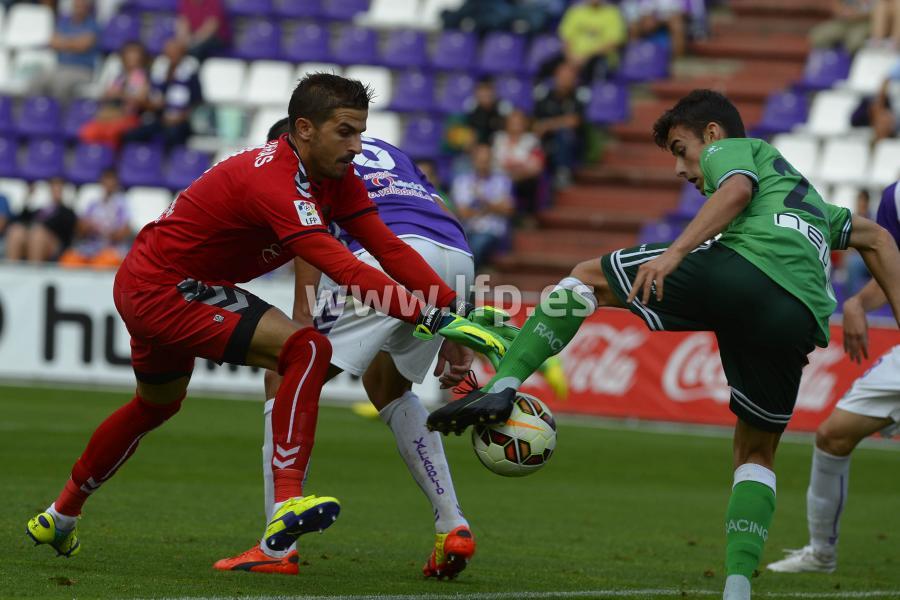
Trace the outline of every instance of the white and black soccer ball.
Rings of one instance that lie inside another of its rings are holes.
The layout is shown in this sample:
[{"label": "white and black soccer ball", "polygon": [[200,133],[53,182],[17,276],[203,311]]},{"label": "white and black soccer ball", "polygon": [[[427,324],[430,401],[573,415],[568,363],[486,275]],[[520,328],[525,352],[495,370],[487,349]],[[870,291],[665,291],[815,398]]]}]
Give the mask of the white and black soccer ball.
[{"label": "white and black soccer ball", "polygon": [[535,472],[545,465],[552,455],[556,444],[556,424],[552,413],[546,405],[536,397],[518,392],[509,418],[505,423],[492,425],[475,425],[472,431],[472,441],[475,452],[480,460],[489,470],[500,475],[512,477],[524,476]]}]

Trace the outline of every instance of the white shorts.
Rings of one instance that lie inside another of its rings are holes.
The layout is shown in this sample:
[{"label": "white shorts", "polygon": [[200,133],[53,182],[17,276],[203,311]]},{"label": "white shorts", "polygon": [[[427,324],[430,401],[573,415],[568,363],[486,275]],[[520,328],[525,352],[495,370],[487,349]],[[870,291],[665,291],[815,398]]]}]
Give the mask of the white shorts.
[{"label": "white shorts", "polygon": [[900,345],[894,347],[879,358],[873,366],[854,382],[851,388],[837,404],[836,407],[851,413],[877,418],[887,418],[893,420],[893,424],[881,431],[883,435],[890,436],[897,430],[900,423]]},{"label": "white shorts", "polygon": [[[354,375],[361,376],[379,351],[390,353],[399,372],[407,379],[415,383],[422,383],[441,345],[439,336],[427,343],[413,336],[413,325],[390,317],[365,306],[349,295],[342,302],[338,294],[339,286],[325,275],[320,282],[319,298],[329,289],[339,300],[334,304],[330,302],[321,309],[315,320],[316,327],[327,336],[332,346],[332,364]],[[463,298],[474,280],[474,265],[472,256],[459,250],[449,248],[419,237],[404,237],[404,241],[420,254],[436,273]],[[363,251],[356,255],[360,261],[380,269],[380,265],[369,252]]]}]

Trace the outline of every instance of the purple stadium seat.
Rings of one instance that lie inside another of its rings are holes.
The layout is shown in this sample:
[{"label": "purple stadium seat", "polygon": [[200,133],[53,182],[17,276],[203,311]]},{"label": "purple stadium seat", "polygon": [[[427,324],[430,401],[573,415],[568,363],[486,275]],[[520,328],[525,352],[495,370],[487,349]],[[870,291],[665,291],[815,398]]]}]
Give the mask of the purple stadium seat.
[{"label": "purple stadium seat", "polygon": [[685,223],[694,217],[706,201],[706,197],[689,182],[685,182],[682,186],[678,205],[675,210],[668,214],[667,217],[671,222],[681,222]]},{"label": "purple stadium seat", "polygon": [[495,82],[495,86],[497,97],[530,114],[533,105],[533,87],[530,79],[525,79],[510,75],[507,75],[496,78]]},{"label": "purple stadium seat", "polygon": [[232,53],[234,57],[250,60],[266,59],[277,60],[281,58],[281,44],[280,25],[268,19],[261,18],[246,21],[243,27],[239,27],[234,37]]},{"label": "purple stadium seat", "polygon": [[400,73],[396,80],[396,85],[389,110],[403,112],[430,111],[434,109],[434,77],[430,74],[415,70],[409,70]]},{"label": "purple stadium seat", "polygon": [[108,146],[100,144],[79,144],[75,149],[69,162],[65,169],[64,175],[67,180],[78,185],[98,181],[103,171],[113,165],[114,157],[112,149]]},{"label": "purple stadium seat", "polygon": [[32,181],[51,178],[63,174],[64,148],[62,143],[53,139],[45,138],[34,138],[29,141],[24,155],[18,165],[19,174],[22,178]]},{"label": "purple stadium seat", "polygon": [[587,119],[591,124],[608,125],[627,121],[629,117],[629,94],[627,86],[612,82],[597,81],[592,87],[590,100],[586,112]]},{"label": "purple stadium seat", "polygon": [[848,53],[842,49],[813,49],[808,56],[802,79],[795,86],[801,90],[817,90],[831,88],[837,81],[846,79],[849,74],[852,59]]},{"label": "purple stadium seat", "polygon": [[175,12],[177,9],[178,0],[131,0],[128,4],[129,7],[141,10],[152,11]]},{"label": "purple stadium seat", "polygon": [[13,133],[15,129],[12,107],[12,98],[5,96],[0,96],[0,134],[4,134]]},{"label": "purple stadium seat", "polygon": [[108,52],[113,52],[118,50],[127,42],[139,40],[141,23],[139,17],[135,14],[128,12],[121,12],[114,15],[106,24],[100,37],[100,46],[103,51]]},{"label": "purple stadium seat", "polygon": [[794,126],[806,122],[808,115],[808,105],[804,94],[792,91],[771,93],[767,99],[761,121],[754,129],[754,137],[768,137],[774,134],[792,130]]},{"label": "purple stadium seat", "polygon": [[340,29],[332,45],[332,58],[336,63],[345,65],[356,64],[375,64],[377,57],[377,35],[375,31],[360,27],[348,25]]},{"label": "purple stadium seat", "polygon": [[49,136],[58,133],[60,126],[60,108],[57,100],[48,96],[35,96],[23,99],[16,120],[16,129],[21,135],[30,136]]},{"label": "purple stadium seat", "polygon": [[175,18],[174,14],[153,14],[150,18],[150,22],[149,26],[145,28],[143,40],[145,46],[149,54],[153,55],[161,53],[166,42],[175,35]]},{"label": "purple stadium seat", "polygon": [[226,0],[226,9],[229,14],[237,16],[258,17],[265,17],[270,15],[274,12],[272,0]]},{"label": "purple stadium seat", "polygon": [[70,138],[76,138],[82,126],[93,118],[98,108],[98,102],[91,99],[75,99],[70,104],[64,114],[62,122],[62,130],[66,137]]},{"label": "purple stadium seat", "polygon": [[173,190],[181,190],[187,187],[210,167],[211,158],[209,154],[189,149],[185,147],[176,147],[170,153],[164,176],[164,185]]},{"label": "purple stadium seat", "polygon": [[18,145],[12,136],[8,136],[0,135],[0,177],[14,177],[18,176],[18,171],[16,158]]},{"label": "purple stadium seat", "polygon": [[329,49],[329,30],[318,23],[299,23],[285,34],[282,49],[283,57],[289,61],[298,62],[331,62],[331,55]]},{"label": "purple stadium seat", "polygon": [[543,64],[555,56],[559,55],[562,51],[562,43],[557,34],[554,33],[550,34],[545,34],[535,37],[530,46],[526,62],[527,71],[531,73],[536,73]]},{"label": "purple stadium seat", "polygon": [[129,143],[123,147],[118,166],[118,172],[121,183],[124,187],[137,186],[160,186],[163,180],[162,173],[162,149],[158,144],[136,143]]},{"label": "purple stadium seat", "polygon": [[478,68],[483,72],[494,74],[519,72],[524,70],[525,42],[523,37],[515,34],[504,32],[493,32],[486,35],[481,46],[478,63]]},{"label": "purple stadium seat", "polygon": [[638,41],[627,44],[616,79],[627,82],[651,81],[668,77],[670,58],[668,49],[651,41]]},{"label": "purple stadium seat", "polygon": [[381,64],[393,68],[424,67],[427,61],[427,40],[423,32],[408,30],[396,30],[390,32],[381,52],[380,59]]},{"label": "purple stadium seat", "polygon": [[328,19],[346,21],[352,20],[355,15],[359,13],[368,11],[369,7],[369,0],[321,0],[322,4],[322,16]]},{"label": "purple stadium seat", "polygon": [[323,16],[322,0],[273,0],[273,14],[278,17],[287,18],[315,18]]},{"label": "purple stadium seat", "polygon": [[442,31],[439,35],[434,45],[431,56],[431,65],[436,68],[444,70],[452,70],[465,71],[470,70],[476,58],[477,46],[477,39],[474,33],[458,31]]},{"label": "purple stadium seat", "polygon": [[443,132],[440,121],[429,117],[420,116],[409,120],[405,129],[400,147],[405,152],[414,160],[425,159],[434,159],[440,154]]},{"label": "purple stadium seat", "polygon": [[472,97],[476,83],[474,78],[470,74],[463,72],[458,73],[451,73],[446,76],[440,93],[436,105],[438,109],[446,113],[460,113],[464,111],[467,100]]},{"label": "purple stadium seat", "polygon": [[677,225],[662,220],[661,222],[649,223],[642,228],[638,237],[639,244],[645,244],[666,242],[670,242],[676,239],[681,232],[683,228]]}]

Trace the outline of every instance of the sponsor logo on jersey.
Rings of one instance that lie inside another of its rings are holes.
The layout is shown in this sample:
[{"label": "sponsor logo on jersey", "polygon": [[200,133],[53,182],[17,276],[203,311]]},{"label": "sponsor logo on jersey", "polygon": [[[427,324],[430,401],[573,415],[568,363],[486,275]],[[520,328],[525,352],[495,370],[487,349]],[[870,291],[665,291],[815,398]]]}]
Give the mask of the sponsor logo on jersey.
[{"label": "sponsor logo on jersey", "polygon": [[317,211],[314,203],[306,200],[296,200],[294,204],[298,214],[301,224],[305,226],[322,225],[322,222]]}]

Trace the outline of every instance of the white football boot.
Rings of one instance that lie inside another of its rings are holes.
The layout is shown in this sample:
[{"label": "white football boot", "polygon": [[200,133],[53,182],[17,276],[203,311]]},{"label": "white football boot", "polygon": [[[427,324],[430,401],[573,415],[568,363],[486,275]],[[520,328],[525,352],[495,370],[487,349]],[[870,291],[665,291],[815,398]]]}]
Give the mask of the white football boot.
[{"label": "white football boot", "polygon": [[836,568],[836,557],[834,554],[830,555],[819,552],[815,552],[811,545],[807,545],[800,549],[794,550],[784,550],[788,553],[784,559],[767,565],[767,569],[775,572],[790,573],[811,572],[832,573]]}]

